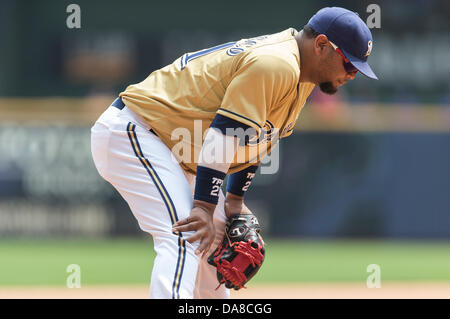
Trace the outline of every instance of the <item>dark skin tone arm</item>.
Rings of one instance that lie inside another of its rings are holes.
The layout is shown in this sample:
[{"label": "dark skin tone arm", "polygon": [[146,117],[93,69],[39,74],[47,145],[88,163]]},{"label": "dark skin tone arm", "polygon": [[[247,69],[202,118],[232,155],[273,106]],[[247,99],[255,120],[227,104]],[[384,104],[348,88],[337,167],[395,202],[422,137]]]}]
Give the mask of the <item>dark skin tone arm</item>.
[{"label": "dark skin tone arm", "polygon": [[[195,252],[198,255],[202,254],[203,257],[207,253],[215,238],[215,227],[213,223],[213,216],[216,205],[208,202],[197,200],[193,200],[193,207],[188,217],[175,223],[173,227],[172,231],[178,231],[182,232],[191,231],[195,233],[186,239],[190,243],[200,241],[199,245]],[[243,197],[238,196],[227,192],[225,199],[224,207],[227,218],[235,214],[241,214],[250,213],[250,211],[243,202]],[[239,142],[238,138],[234,138],[235,147],[232,151],[234,152]],[[230,156],[229,158],[234,158]]]}]

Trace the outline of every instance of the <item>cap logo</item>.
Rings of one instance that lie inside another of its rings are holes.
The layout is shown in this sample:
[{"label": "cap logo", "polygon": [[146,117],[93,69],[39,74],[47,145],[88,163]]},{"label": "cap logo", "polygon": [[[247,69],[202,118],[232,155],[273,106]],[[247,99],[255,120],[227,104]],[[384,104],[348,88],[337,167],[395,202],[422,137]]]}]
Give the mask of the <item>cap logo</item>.
[{"label": "cap logo", "polygon": [[368,42],[368,49],[365,55],[367,57],[371,54],[372,48],[372,42],[370,39]]}]

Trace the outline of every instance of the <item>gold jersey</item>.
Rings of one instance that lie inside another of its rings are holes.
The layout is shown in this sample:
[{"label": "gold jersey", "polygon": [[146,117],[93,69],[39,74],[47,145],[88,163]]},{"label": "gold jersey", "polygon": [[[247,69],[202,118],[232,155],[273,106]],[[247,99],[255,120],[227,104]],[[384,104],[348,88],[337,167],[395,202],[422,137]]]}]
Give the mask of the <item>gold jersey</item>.
[{"label": "gold jersey", "polygon": [[228,173],[234,173],[258,162],[273,149],[278,137],[283,138],[290,135],[301,110],[314,87],[313,83],[300,83],[300,55],[295,37],[297,31],[291,28],[278,33],[227,43],[195,52],[185,54],[169,65],[153,72],[142,82],[129,86],[120,95],[125,105],[141,116],[171,150],[184,169],[192,173],[196,172],[197,160],[201,150],[205,134],[216,114],[238,121],[256,130],[258,137],[244,146],[239,146],[235,159],[231,165]]}]

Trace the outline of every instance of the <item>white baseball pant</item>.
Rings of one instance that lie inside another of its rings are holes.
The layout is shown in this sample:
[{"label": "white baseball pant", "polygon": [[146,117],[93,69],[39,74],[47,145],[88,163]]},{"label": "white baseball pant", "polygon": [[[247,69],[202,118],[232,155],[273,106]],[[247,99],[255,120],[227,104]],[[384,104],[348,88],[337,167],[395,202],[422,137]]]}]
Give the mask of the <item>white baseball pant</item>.
[{"label": "white baseball pant", "polygon": [[[184,171],[173,156],[170,149],[153,133],[143,119],[126,106],[121,110],[111,105],[99,118],[91,130],[91,149],[94,162],[99,174],[115,187],[128,204],[141,229],[152,236],[156,255],[150,281],[150,298],[229,298],[229,290],[222,285],[219,289],[216,274],[216,268],[207,263],[206,259],[194,254],[199,242],[191,243],[185,241],[193,232],[172,233],[172,224],[189,216],[192,207],[195,176]],[[223,237],[226,220],[224,209],[224,196],[222,192],[214,214],[214,223],[216,227],[216,238],[207,256],[218,246]]]}]

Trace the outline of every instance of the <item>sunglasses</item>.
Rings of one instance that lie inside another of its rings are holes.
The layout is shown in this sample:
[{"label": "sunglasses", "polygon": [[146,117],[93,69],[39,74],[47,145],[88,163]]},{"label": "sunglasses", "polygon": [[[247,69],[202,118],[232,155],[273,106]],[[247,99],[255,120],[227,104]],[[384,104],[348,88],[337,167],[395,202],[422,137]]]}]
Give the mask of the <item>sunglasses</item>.
[{"label": "sunglasses", "polygon": [[347,59],[343,53],[335,44],[330,41],[329,41],[331,45],[338,54],[344,59],[344,63],[343,64],[345,69],[347,73],[354,75],[358,72],[358,69]]}]

